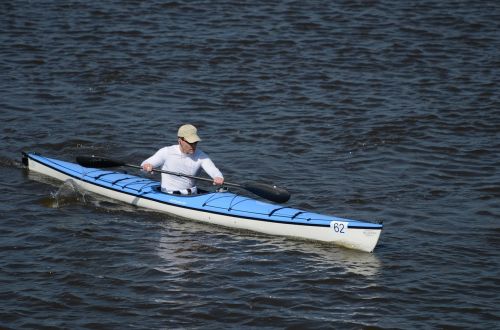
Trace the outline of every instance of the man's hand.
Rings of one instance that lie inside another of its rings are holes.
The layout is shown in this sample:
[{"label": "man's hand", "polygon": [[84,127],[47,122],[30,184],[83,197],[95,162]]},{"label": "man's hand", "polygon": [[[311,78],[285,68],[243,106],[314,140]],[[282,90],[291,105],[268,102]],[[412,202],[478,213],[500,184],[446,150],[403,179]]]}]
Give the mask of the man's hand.
[{"label": "man's hand", "polygon": [[153,171],[153,167],[152,164],[148,163],[145,163],[142,167],[143,170],[149,173],[151,173]]},{"label": "man's hand", "polygon": [[224,181],[224,178],[219,177],[215,177],[213,181],[213,184],[216,185],[223,185]]}]

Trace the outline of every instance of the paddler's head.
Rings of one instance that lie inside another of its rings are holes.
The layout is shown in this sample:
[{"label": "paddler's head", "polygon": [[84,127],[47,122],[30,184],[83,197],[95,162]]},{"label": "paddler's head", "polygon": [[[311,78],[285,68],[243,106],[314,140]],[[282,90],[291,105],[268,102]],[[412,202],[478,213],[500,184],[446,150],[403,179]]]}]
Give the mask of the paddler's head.
[{"label": "paddler's head", "polygon": [[201,139],[197,134],[197,130],[195,126],[189,124],[185,124],[179,127],[178,134],[178,141],[180,148],[182,152],[188,154],[192,154],[195,152],[197,144]]}]

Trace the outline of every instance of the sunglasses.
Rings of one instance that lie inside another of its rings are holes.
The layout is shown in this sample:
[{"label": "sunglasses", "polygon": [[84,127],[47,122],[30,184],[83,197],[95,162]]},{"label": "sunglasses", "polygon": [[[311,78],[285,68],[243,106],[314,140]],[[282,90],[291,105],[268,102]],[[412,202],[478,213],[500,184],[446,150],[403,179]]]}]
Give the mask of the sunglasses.
[{"label": "sunglasses", "polygon": [[198,142],[198,141],[191,143],[186,140],[182,137],[180,137],[181,140],[186,143],[193,146],[197,144]]}]

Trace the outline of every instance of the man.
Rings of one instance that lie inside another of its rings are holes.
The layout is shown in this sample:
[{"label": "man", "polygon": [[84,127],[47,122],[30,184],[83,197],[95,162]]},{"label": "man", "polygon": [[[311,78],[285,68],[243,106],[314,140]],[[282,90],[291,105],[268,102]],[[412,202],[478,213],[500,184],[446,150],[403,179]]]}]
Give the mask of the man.
[{"label": "man", "polygon": [[[195,176],[201,168],[213,179],[214,185],[222,185],[224,181],[223,175],[206,154],[197,148],[197,143],[201,140],[197,133],[197,129],[193,125],[185,124],[180,127],[178,131],[178,144],[162,148],[152,156],[142,162],[141,166],[144,171],[151,172],[153,168],[161,166],[162,170]],[[197,193],[197,188],[194,182],[194,179],[162,173],[161,188],[163,192],[174,194],[181,194],[185,195]]]}]

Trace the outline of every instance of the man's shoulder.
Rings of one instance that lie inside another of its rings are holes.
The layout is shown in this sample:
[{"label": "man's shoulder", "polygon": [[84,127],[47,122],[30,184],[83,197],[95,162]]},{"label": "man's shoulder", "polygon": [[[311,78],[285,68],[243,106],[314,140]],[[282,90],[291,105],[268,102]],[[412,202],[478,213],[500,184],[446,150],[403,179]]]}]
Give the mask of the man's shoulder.
[{"label": "man's shoulder", "polygon": [[160,149],[161,152],[174,153],[178,151],[179,151],[179,149],[178,145],[169,145],[171,146],[166,146]]}]

